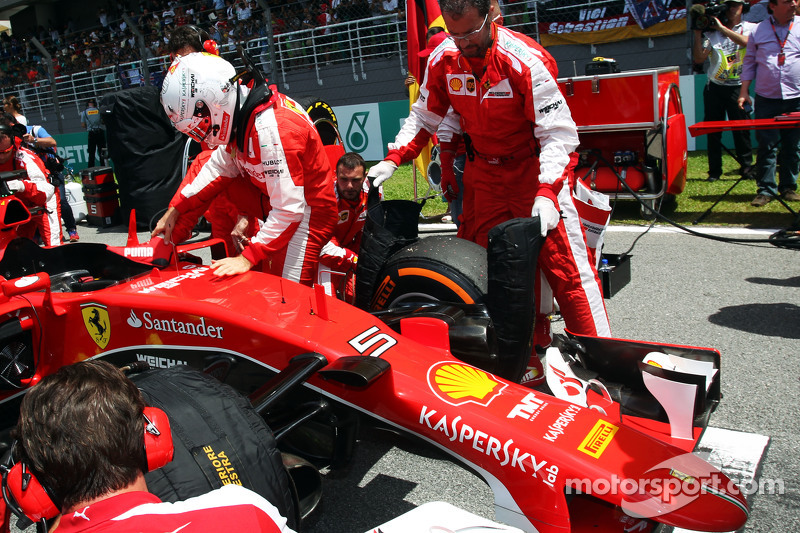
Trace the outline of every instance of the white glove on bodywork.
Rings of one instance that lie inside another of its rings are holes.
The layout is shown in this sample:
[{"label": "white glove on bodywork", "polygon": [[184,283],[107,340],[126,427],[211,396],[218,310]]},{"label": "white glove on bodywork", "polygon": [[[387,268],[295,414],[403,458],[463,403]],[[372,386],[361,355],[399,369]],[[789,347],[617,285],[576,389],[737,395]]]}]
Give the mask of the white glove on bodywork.
[{"label": "white glove on bodywork", "polygon": [[21,192],[25,190],[25,187],[21,180],[10,180],[6,182],[8,189],[12,192]]},{"label": "white glove on bodywork", "polygon": [[398,167],[393,162],[386,160],[384,160],[371,167],[367,175],[373,186],[378,187],[385,181],[391,177]]},{"label": "white glove on bodywork", "polygon": [[555,209],[555,205],[549,198],[543,197],[537,197],[534,202],[531,214],[532,217],[539,217],[541,226],[541,235],[544,237],[547,233],[558,225],[560,218],[560,213]]}]

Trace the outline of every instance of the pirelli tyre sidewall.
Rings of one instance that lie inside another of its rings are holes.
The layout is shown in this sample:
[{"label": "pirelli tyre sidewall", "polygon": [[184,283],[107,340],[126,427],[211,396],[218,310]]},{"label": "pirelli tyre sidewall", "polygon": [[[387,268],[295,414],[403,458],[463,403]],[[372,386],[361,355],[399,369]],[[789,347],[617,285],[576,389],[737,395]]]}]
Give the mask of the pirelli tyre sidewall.
[{"label": "pirelli tyre sidewall", "polygon": [[169,417],[174,447],[173,460],[161,468],[147,473],[145,477],[149,490],[164,501],[175,502],[203,494],[231,483],[240,484],[257,493],[275,505],[293,529],[297,530],[300,518],[297,497],[271,430],[246,398],[232,388],[208,374],[183,366],[176,366],[165,369],[155,369],[132,377],[147,404],[164,410]]},{"label": "pirelli tyre sidewall", "polygon": [[440,301],[473,304],[484,303],[487,287],[486,250],[477,244],[452,236],[434,236],[424,238],[392,255],[387,261],[378,278],[378,286],[369,308],[373,311],[385,310],[404,302]]},{"label": "pirelli tyre sidewall", "polygon": [[313,96],[309,96],[298,99],[298,102],[310,117],[320,135],[324,145],[331,145],[336,144],[338,137],[338,124],[336,116],[331,106],[323,100]]}]

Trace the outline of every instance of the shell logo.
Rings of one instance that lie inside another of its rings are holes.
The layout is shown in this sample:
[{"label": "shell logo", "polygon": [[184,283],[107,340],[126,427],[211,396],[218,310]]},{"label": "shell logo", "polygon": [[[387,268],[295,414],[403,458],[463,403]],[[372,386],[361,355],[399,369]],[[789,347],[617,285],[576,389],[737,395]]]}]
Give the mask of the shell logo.
[{"label": "shell logo", "polygon": [[449,82],[450,88],[453,92],[458,92],[462,90],[463,84],[462,80],[454,77],[455,78],[451,78]]},{"label": "shell logo", "polygon": [[428,383],[433,393],[444,402],[456,406],[471,403],[486,406],[508,386],[496,379],[493,375],[466,364],[450,361],[437,363],[429,368],[428,375]]}]

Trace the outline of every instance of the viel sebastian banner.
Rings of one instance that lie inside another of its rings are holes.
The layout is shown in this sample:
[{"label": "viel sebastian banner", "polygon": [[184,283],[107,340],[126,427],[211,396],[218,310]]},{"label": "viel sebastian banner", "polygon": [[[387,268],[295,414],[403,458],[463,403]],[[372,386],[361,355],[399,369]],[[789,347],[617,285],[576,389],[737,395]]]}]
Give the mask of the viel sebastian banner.
[{"label": "viel sebastian banner", "polygon": [[604,3],[600,6],[576,3],[570,0],[555,0],[540,3],[538,7],[538,29],[542,45],[547,46],[566,44],[598,44],[619,41],[634,38],[656,37],[682,33],[686,31],[686,19],[687,13],[686,0],[620,0]]}]

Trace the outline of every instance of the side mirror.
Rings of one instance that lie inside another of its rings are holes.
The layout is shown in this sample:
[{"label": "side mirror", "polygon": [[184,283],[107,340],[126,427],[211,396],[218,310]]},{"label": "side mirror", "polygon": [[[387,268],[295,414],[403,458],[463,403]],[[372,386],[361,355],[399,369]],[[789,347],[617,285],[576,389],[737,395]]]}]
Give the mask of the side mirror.
[{"label": "side mirror", "polygon": [[43,272],[5,281],[0,284],[3,294],[7,297],[11,297],[17,295],[49,289],[51,284],[50,278],[49,274]]}]

